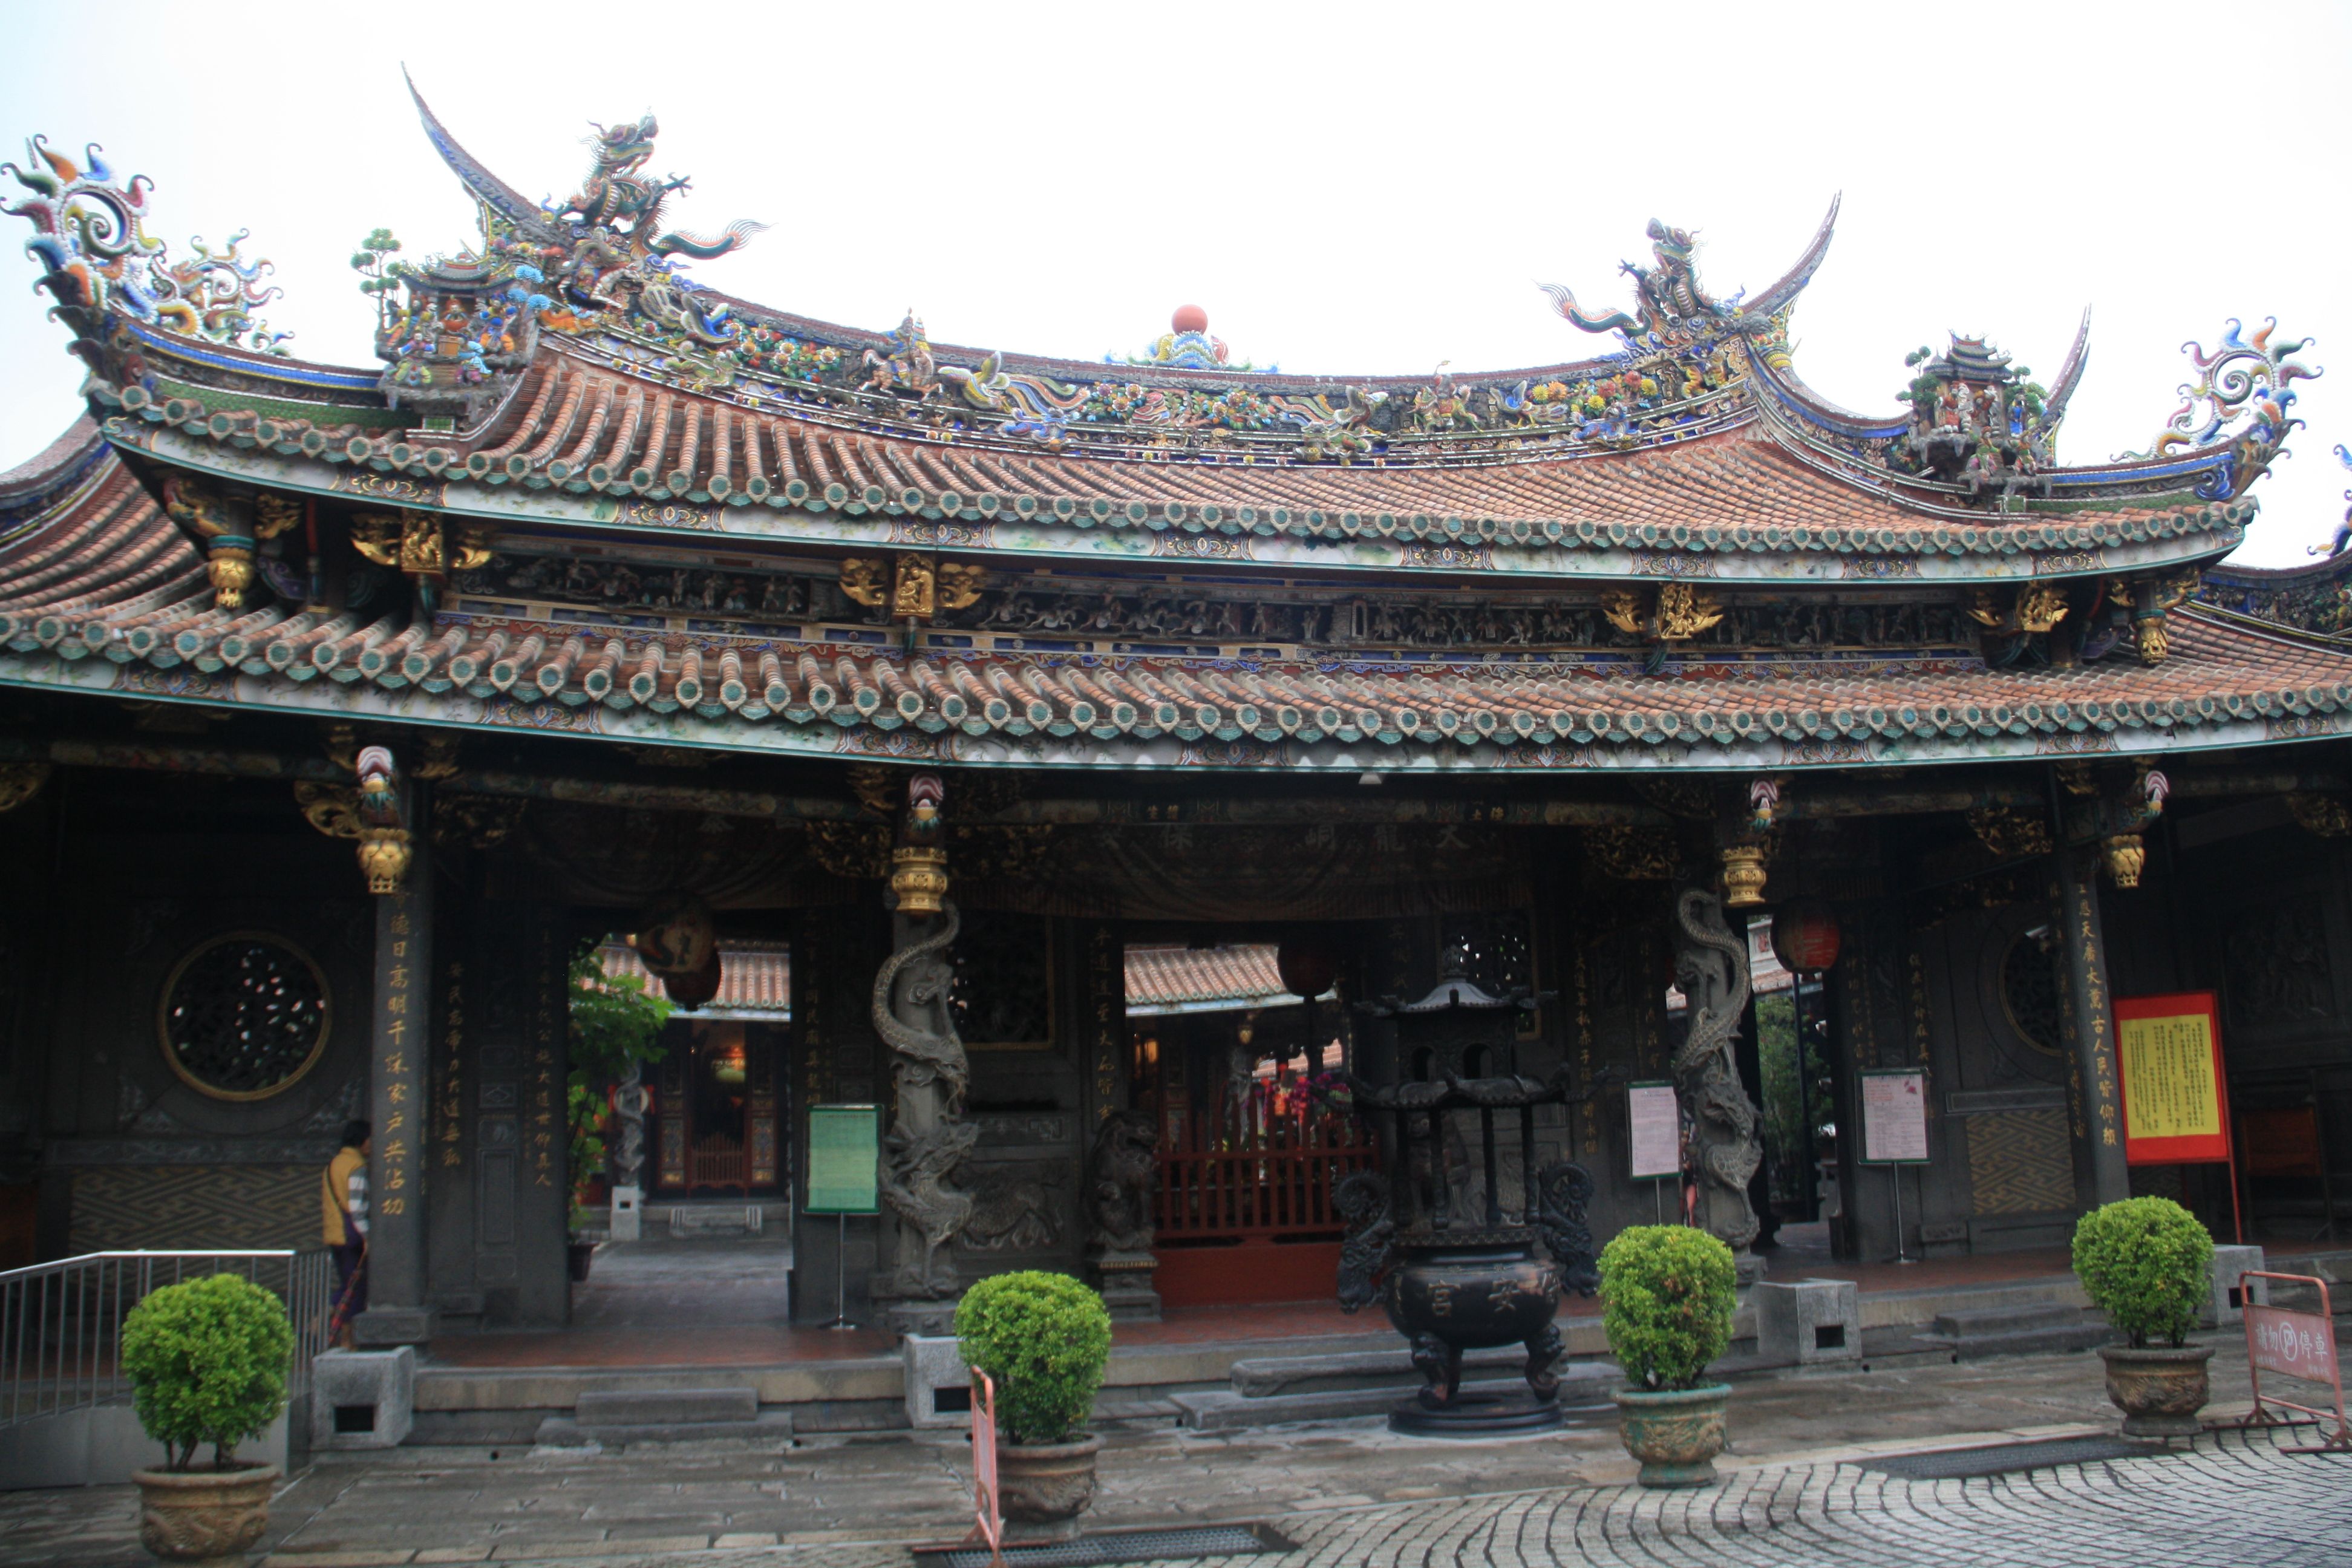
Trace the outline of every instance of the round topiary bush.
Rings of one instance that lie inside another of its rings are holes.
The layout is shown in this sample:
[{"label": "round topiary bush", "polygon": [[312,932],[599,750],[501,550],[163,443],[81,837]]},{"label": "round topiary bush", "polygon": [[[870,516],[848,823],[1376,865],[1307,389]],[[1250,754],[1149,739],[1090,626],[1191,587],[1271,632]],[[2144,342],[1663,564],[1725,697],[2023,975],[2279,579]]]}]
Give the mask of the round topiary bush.
[{"label": "round topiary bush", "polygon": [[1018,1270],[985,1279],[969,1289],[956,1310],[955,1327],[967,1363],[989,1374],[996,1388],[998,1423],[1007,1440],[1015,1445],[1059,1444],[1084,1426],[1105,1371],[1111,1338],[1110,1318],[1097,1293],[1063,1274]]},{"label": "round topiary bush", "polygon": [[2137,1197],[2108,1203],[2079,1220],[2072,1243],[2072,1263],[2088,1295],[2133,1349],[2145,1349],[2159,1336],[2173,1348],[2182,1346],[2210,1298],[2213,1241],[2205,1227],[2180,1205],[2162,1197]]},{"label": "round topiary bush", "polygon": [[1712,1235],[1685,1226],[1628,1226],[1606,1246],[1600,1259],[1605,1333],[1612,1353],[1634,1388],[1654,1391],[1681,1390],[1700,1386],[1709,1363],[1724,1352],[1731,1339],[1736,1297],[1736,1266],[1730,1248]]},{"label": "round topiary bush", "polygon": [[284,1409],[294,1335],[279,1297],[239,1276],[222,1274],[164,1287],[149,1294],[125,1317],[121,1337],[121,1367],[132,1383],[134,1409],[145,1433],[166,1447],[169,1469],[186,1471],[200,1443],[213,1445],[216,1469],[232,1466],[236,1445],[266,1430]]}]

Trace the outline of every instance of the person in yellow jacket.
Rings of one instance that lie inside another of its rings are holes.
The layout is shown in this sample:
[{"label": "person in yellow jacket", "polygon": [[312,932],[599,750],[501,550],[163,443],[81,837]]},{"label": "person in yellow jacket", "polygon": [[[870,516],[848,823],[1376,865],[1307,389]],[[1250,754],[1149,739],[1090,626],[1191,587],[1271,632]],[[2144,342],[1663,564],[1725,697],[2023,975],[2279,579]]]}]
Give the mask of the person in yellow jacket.
[{"label": "person in yellow jacket", "polygon": [[366,1308],[365,1266],[369,1211],[367,1173],[373,1130],[366,1121],[352,1121],[343,1129],[342,1145],[322,1175],[323,1239],[331,1252],[337,1274],[337,1288],[330,1327],[330,1343],[350,1349],[352,1320]]}]

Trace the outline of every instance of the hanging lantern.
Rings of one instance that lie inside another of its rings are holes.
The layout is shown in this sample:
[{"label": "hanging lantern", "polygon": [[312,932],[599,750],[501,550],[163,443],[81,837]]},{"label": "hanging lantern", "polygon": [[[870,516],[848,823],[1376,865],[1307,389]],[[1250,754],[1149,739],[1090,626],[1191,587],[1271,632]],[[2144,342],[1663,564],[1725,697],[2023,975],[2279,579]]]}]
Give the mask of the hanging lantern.
[{"label": "hanging lantern", "polygon": [[1770,931],[1773,953],[1784,968],[1795,973],[1820,973],[1834,966],[1840,949],[1841,931],[1833,910],[1822,900],[1807,899],[1784,903],[1773,917]]},{"label": "hanging lantern", "polygon": [[1276,971],[1283,985],[1291,994],[1311,1001],[1329,991],[1336,977],[1337,957],[1327,939],[1318,935],[1285,939],[1276,951]]},{"label": "hanging lantern", "polygon": [[646,911],[630,942],[652,972],[666,977],[697,974],[708,966],[715,970],[716,954],[715,924],[709,906],[698,897],[681,894],[657,902]]},{"label": "hanging lantern", "polygon": [[701,969],[687,973],[665,973],[662,977],[665,989],[670,1000],[679,1007],[689,1011],[700,1008],[715,997],[720,988],[722,971],[720,953],[714,943],[709,949],[707,961]]}]

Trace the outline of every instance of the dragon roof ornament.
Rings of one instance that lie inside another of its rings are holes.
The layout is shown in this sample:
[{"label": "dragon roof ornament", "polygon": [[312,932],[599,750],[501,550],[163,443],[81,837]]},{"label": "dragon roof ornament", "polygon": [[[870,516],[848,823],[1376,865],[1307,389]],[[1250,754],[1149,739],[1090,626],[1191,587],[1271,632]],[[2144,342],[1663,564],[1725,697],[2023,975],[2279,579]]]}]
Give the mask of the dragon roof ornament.
[{"label": "dragon roof ornament", "polygon": [[36,231],[24,248],[47,269],[36,286],[54,296],[52,313],[77,333],[69,348],[100,375],[123,384],[142,382],[146,374],[135,335],[122,329],[124,320],[142,322],[173,334],[280,355],[288,334],[270,332],[253,312],[281,292],[261,283],[271,265],[239,253],[247,231],[238,230],[218,252],[198,238],[190,242],[194,255],[173,259],[164,243],[145,230],[152,184],[142,175],[122,181],[92,142],[79,163],[36,136],[28,140],[26,164],[0,163],[28,195],[13,203],[0,202],[0,212],[29,220]]},{"label": "dragon roof ornament", "polygon": [[1699,283],[1695,262],[1696,243],[1692,232],[1652,219],[1646,227],[1656,265],[1649,268],[1632,261],[1621,262],[1621,270],[1635,279],[1636,314],[1615,310],[1597,315],[1582,310],[1570,289],[1559,284],[1540,285],[1559,315],[1586,332],[1617,333],[1633,354],[1706,353],[1734,336],[1758,342],[1784,338],[1787,314],[1826,256],[1843,197],[1834,197],[1811,242],[1785,275],[1750,301],[1741,293],[1721,301],[1707,294]]},{"label": "dragon roof ornament", "polygon": [[2201,452],[2220,450],[2219,462],[2198,491],[2210,499],[2235,497],[2270,467],[2290,433],[2305,422],[2287,414],[2296,397],[2291,384],[2299,379],[2317,379],[2324,372],[2294,361],[2315,340],[2275,338],[2277,321],[2271,317],[2247,339],[2242,321],[2231,317],[2218,346],[2210,353],[2194,341],[2181,344],[2199,374],[2178,388],[2184,400],[2146,452],[2120,454],[2117,461],[2165,458],[2184,447]]}]

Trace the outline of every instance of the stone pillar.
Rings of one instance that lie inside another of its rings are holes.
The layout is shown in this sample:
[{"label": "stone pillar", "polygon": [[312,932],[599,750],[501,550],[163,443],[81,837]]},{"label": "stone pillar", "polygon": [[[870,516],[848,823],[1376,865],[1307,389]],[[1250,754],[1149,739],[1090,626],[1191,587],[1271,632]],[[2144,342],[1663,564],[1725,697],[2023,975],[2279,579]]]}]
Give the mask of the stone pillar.
[{"label": "stone pillar", "polygon": [[2118,1073],[2112,1025],[2107,963],[2097,895],[2095,847],[2073,847],[2063,844],[2055,855],[2059,890],[2058,913],[2074,1057],[2069,1078],[2076,1137],[2084,1149],[2094,1203],[2102,1205],[2130,1196],[2118,1088]]},{"label": "stone pillar", "polygon": [[639,1240],[642,1234],[642,1172],[644,1162],[644,1114],[647,1097],[642,1082],[643,1064],[633,1059],[616,1090],[614,1100],[618,1136],[610,1207],[610,1238],[616,1242]]},{"label": "stone pillar", "polygon": [[950,997],[954,971],[946,954],[961,925],[956,907],[945,898],[949,878],[940,809],[944,789],[936,774],[915,774],[888,883],[893,913],[893,952],[877,973],[872,997],[873,1026],[888,1048],[892,1078],[891,1112],[878,1173],[887,1263],[873,1282],[872,1297],[887,1304],[887,1322],[898,1333],[949,1333],[961,1285],[950,1248],[973,1211],[973,1199],[955,1184],[954,1173],[976,1144],[979,1128],[962,1116],[970,1067],[954,1024]]},{"label": "stone pillar", "polygon": [[[377,894],[373,1015],[369,1079],[373,1143],[369,1172],[368,1308],[353,1323],[354,1340],[363,1348],[424,1343],[435,1326],[425,1289],[425,1163],[428,1066],[433,1026],[432,872],[429,854],[417,851],[429,842],[429,803],[425,786],[396,780],[388,754],[372,746],[360,758],[362,788],[382,796],[387,784],[399,800],[398,854],[363,859]],[[382,759],[372,774],[372,753]]]},{"label": "stone pillar", "polygon": [[1759,1226],[1748,1200],[1748,1184],[1761,1161],[1760,1115],[1742,1086],[1734,1058],[1734,1043],[1750,993],[1747,940],[1727,927],[1719,897],[1694,888],[1680,892],[1675,905],[1675,974],[1687,1004],[1687,1033],[1671,1062],[1677,1092],[1689,1133],[1683,1180],[1695,1192],[1693,1223],[1727,1243],[1738,1259],[1741,1285],[1750,1284],[1763,1273],[1761,1262],[1748,1250]]}]

